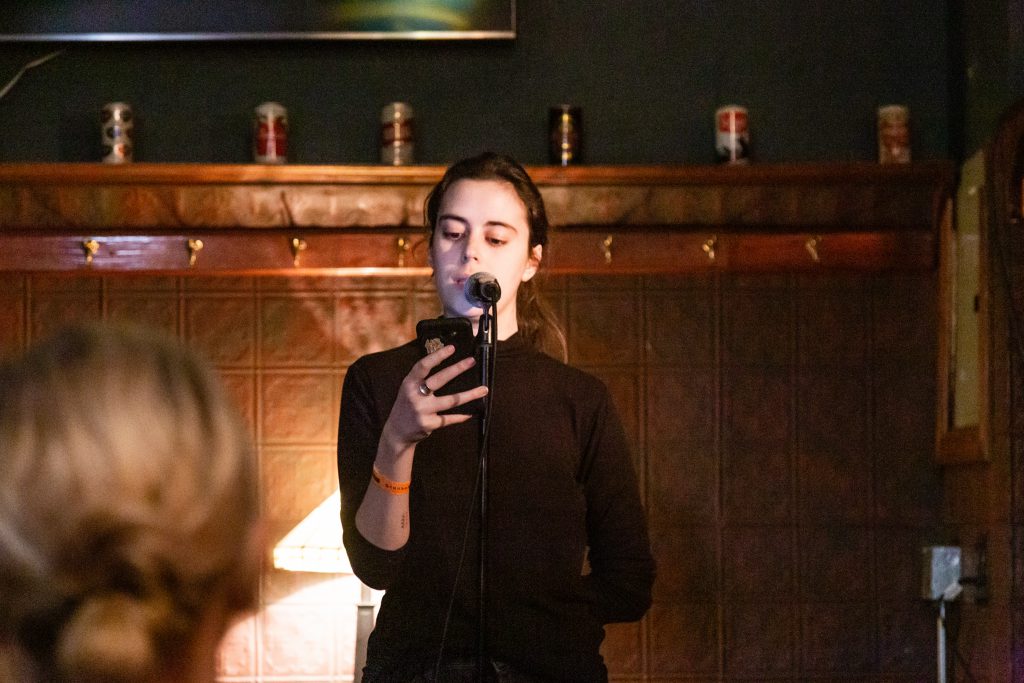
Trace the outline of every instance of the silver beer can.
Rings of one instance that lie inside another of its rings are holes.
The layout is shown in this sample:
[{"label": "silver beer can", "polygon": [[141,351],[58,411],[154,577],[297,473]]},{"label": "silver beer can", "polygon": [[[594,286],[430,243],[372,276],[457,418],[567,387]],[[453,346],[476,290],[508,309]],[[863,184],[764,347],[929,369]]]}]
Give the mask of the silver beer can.
[{"label": "silver beer can", "polygon": [[716,156],[719,162],[730,164],[747,164],[750,160],[750,144],[748,120],[748,112],[746,108],[738,105],[725,105],[717,109],[715,115],[716,137]]},{"label": "silver beer can", "polygon": [[396,166],[414,163],[415,132],[413,108],[406,102],[392,102],[382,108],[380,119],[380,160],[382,164],[392,165]]},{"label": "silver beer can", "polygon": [[122,102],[112,102],[104,105],[101,112],[101,127],[102,161],[106,163],[126,163],[133,161],[133,142],[134,120],[132,109],[129,104]]},{"label": "silver beer can", "polygon": [[254,111],[253,134],[253,156],[255,163],[280,164],[286,163],[288,150],[288,121],[286,108],[277,102],[264,102],[257,106]]}]

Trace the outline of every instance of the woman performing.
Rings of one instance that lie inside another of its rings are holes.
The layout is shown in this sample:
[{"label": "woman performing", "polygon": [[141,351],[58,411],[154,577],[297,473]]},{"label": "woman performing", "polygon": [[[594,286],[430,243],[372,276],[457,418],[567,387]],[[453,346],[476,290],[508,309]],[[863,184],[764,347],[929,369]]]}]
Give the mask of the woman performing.
[{"label": "woman performing", "polygon": [[[386,591],[368,649],[364,682],[474,681],[481,677],[479,642],[485,643],[486,681],[607,681],[607,671],[599,651],[606,623],[639,620],[649,608],[654,571],[645,520],[626,436],[607,389],[599,380],[550,356],[566,357],[564,337],[538,295],[534,279],[542,260],[549,227],[541,196],[524,169],[510,158],[489,153],[458,162],[449,168],[428,199],[429,259],[445,318],[467,317],[476,330],[485,311],[467,292],[467,280],[479,272],[494,276],[502,293],[497,303],[493,395],[483,385],[448,395],[436,393],[460,373],[479,374],[472,356],[433,373],[455,350],[450,345],[423,356],[416,342],[362,357],[348,369],[341,402],[338,454],[345,545],[355,572],[367,585]],[[486,620],[481,622],[478,590],[480,415],[448,411],[485,397],[490,402],[486,536]]]}]

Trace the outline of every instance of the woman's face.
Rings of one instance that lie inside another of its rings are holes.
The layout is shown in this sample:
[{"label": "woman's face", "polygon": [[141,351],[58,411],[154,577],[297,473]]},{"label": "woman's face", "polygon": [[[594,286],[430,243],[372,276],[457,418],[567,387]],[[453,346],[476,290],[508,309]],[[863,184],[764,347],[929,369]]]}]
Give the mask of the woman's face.
[{"label": "woman's face", "polygon": [[482,313],[481,308],[470,303],[465,296],[465,281],[478,271],[495,275],[501,287],[501,296],[497,305],[498,337],[503,340],[518,330],[516,316],[516,296],[519,286],[535,274],[542,255],[541,245],[530,247],[529,227],[526,208],[511,185],[503,181],[464,179],[451,184],[440,205],[430,251],[430,262],[434,270],[434,281],[446,316],[468,317],[475,322]]}]

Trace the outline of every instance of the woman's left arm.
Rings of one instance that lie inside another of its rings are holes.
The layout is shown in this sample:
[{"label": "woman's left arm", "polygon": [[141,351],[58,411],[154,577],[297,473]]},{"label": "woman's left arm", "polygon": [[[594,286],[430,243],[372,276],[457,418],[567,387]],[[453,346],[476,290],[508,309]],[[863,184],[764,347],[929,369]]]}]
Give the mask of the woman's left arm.
[{"label": "woman's left arm", "polygon": [[643,617],[650,606],[655,567],[651,551],[644,508],[641,502],[636,474],[630,456],[629,444],[622,424],[612,404],[610,395],[606,392],[596,412],[580,473],[587,499],[587,524],[590,574],[583,578],[592,601],[595,616],[603,623],[636,621]]}]

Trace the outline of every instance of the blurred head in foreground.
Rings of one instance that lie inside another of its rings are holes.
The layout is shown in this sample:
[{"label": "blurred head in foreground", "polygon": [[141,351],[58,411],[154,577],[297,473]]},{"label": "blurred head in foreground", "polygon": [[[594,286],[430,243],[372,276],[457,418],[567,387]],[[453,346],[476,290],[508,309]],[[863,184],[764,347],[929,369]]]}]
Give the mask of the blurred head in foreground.
[{"label": "blurred head in foreground", "polygon": [[253,605],[261,557],[253,456],[249,436],[214,375],[198,357],[174,340],[149,331],[96,325],[68,329],[33,347],[25,356],[0,365],[0,606],[0,680],[97,682],[213,680],[217,645],[233,619]]}]

